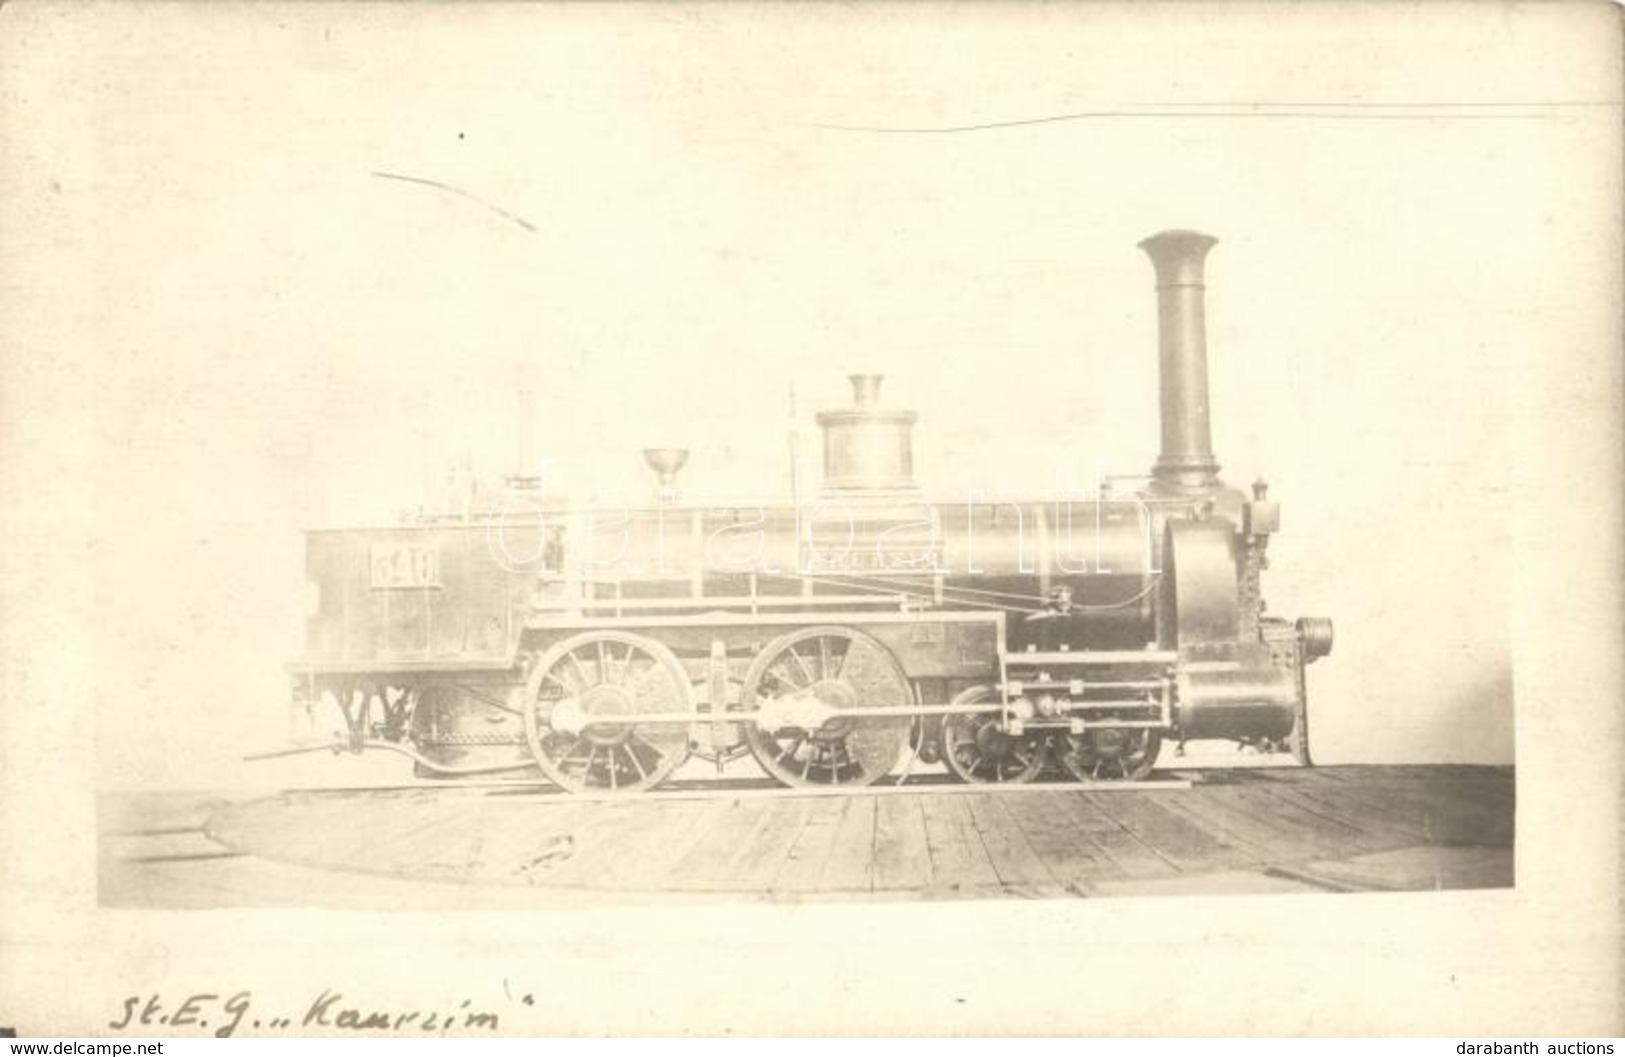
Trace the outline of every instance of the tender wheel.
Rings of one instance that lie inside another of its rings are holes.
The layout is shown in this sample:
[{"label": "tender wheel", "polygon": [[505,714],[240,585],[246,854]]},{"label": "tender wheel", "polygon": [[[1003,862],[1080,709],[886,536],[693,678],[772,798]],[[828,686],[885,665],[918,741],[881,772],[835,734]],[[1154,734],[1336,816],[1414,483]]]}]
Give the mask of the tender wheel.
[{"label": "tender wheel", "polygon": [[[913,702],[912,689],[905,672],[885,646],[860,630],[835,627],[815,627],[787,634],[769,644],[749,668],[741,695],[741,706],[749,711],[768,705],[799,705],[815,714],[831,709],[905,707]],[[770,732],[752,722],[745,727],[751,752],[770,775],[789,786],[846,784],[863,786],[878,780],[896,764],[909,741],[913,718],[907,715],[896,717],[831,717],[812,729],[789,725]]]},{"label": "tender wheel", "polygon": [[[1012,735],[1002,730],[999,712],[974,714],[950,714],[943,717],[942,732],[942,758],[952,772],[962,780],[973,783],[1029,782],[1038,776],[1045,764],[1045,752],[1041,736],[1036,734]],[[953,704],[973,704],[988,700],[995,695],[990,687],[978,686],[964,691],[953,699]]]},{"label": "tender wheel", "polygon": [[651,788],[670,775],[687,758],[690,728],[682,723],[636,723],[638,714],[694,713],[692,689],[683,667],[667,647],[652,639],[623,631],[582,632],[555,645],[538,660],[528,679],[525,715],[526,738],[539,766],[551,780],[571,792],[597,791],[630,792]]},{"label": "tender wheel", "polygon": [[1161,733],[1147,728],[1102,728],[1086,731],[1082,735],[1062,734],[1055,740],[1055,755],[1064,770],[1074,778],[1083,781],[1142,780],[1150,774],[1155,764],[1161,744]]}]

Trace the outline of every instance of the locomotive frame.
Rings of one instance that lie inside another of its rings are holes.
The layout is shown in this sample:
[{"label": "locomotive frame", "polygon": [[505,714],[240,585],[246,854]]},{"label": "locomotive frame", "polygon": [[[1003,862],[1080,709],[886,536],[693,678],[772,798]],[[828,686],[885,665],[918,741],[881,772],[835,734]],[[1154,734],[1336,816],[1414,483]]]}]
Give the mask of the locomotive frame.
[{"label": "locomotive frame", "polygon": [[[814,511],[686,505],[674,485],[687,452],[652,448],[644,456],[661,481],[655,508],[623,513],[628,549],[638,539],[657,560],[603,572],[592,516],[543,499],[535,477],[511,477],[503,505],[385,528],[309,532],[306,571],[315,589],[305,658],[291,666],[298,710],[331,700],[345,719],[342,740],[285,751],[391,751],[411,758],[420,774],[439,777],[530,771],[569,791],[637,792],[658,786],[694,755],[712,762],[718,774],[747,753],[781,785],[858,787],[939,759],[964,782],[1029,782],[1055,770],[1078,780],[1142,780],[1153,771],[1162,739],[1224,738],[1310,760],[1304,668],[1331,649],[1330,621],[1269,617],[1260,584],[1280,512],[1261,480],[1245,495],[1221,483],[1209,439],[1202,267],[1211,237],[1175,230],[1143,241],[1158,275],[1163,450],[1148,478],[1132,490],[1110,481],[1082,502],[946,504],[926,500],[912,479],[912,411],[879,407],[879,376],[853,375],[854,406],[822,413],[825,483]],[[1095,523],[1095,567],[1069,565],[1056,537],[1081,511]],[[845,515],[846,547],[830,547],[816,513],[833,505]],[[747,563],[717,555],[753,528],[764,548]]]}]

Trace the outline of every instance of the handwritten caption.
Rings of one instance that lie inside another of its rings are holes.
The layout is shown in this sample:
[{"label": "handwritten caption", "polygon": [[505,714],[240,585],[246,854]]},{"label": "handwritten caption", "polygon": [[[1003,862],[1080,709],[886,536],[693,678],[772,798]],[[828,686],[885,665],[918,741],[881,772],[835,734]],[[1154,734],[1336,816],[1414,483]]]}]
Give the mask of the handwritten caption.
[{"label": "handwritten caption", "polygon": [[[394,1008],[354,1002],[339,990],[324,989],[308,1002],[274,1010],[259,1005],[252,991],[244,990],[229,994],[200,992],[175,997],[157,993],[129,995],[106,1027],[114,1031],[151,1034],[150,1028],[191,1029],[225,1039],[240,1034],[306,1034],[315,1031],[427,1035],[466,1034],[495,1034],[501,1027],[501,1014],[495,1009],[476,1006],[471,998],[448,1004],[451,1008]],[[509,1001],[526,1006],[534,1005],[534,996],[525,993]]]}]

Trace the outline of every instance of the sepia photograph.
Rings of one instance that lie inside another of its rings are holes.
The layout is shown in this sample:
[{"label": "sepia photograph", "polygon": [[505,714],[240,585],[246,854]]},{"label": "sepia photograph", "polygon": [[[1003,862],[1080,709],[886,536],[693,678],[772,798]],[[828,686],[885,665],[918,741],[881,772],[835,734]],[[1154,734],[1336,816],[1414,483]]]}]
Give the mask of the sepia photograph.
[{"label": "sepia photograph", "polygon": [[1601,4],[310,4],[7,4],[0,12],[0,461],[5,551],[0,779],[0,1027],[58,1036],[999,1035],[1619,1035],[1621,989],[1621,39],[1618,9]]}]

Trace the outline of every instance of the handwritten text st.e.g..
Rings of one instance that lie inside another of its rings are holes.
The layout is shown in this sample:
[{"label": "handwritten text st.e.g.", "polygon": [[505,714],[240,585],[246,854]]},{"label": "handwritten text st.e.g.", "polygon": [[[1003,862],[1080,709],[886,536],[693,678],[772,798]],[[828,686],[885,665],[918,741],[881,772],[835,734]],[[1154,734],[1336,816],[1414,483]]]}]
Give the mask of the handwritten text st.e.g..
[{"label": "handwritten text st.e.g.", "polygon": [[[205,992],[192,993],[176,1001],[160,994],[127,996],[118,1015],[107,1023],[113,1031],[138,1031],[155,1027],[170,1029],[190,1028],[222,1038],[249,1032],[272,1034],[345,1031],[425,1035],[442,1035],[452,1033],[495,1033],[500,1026],[498,1013],[475,1008],[468,998],[445,1010],[368,1008],[346,1001],[342,992],[326,988],[309,1003],[291,1014],[256,1011],[252,992],[244,990],[227,995]],[[534,1000],[527,994],[520,1000],[529,1006]]]}]

